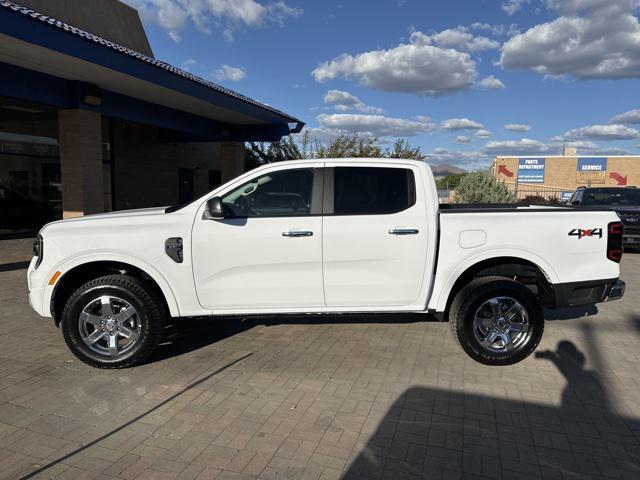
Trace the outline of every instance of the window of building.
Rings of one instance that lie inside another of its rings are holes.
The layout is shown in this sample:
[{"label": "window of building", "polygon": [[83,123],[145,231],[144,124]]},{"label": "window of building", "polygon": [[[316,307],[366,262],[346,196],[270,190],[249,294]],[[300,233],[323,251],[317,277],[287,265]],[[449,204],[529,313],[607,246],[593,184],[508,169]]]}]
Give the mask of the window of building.
[{"label": "window of building", "polygon": [[227,194],[221,199],[226,213],[234,217],[287,216],[296,216],[309,214],[311,210],[311,204],[313,184],[313,169],[294,169],[264,174],[251,180]]},{"label": "window of building", "polygon": [[342,215],[387,214],[399,212],[408,208],[415,204],[415,182],[412,170],[401,168],[362,167],[336,167],[334,171],[334,213]]},{"label": "window of building", "polygon": [[209,190],[212,190],[216,188],[222,184],[221,175],[221,171],[217,170],[209,170],[208,182],[209,184]]},{"label": "window of building", "polygon": [[43,224],[62,217],[62,193],[58,131],[57,110],[46,106],[0,97],[0,235],[14,233],[18,231],[33,231],[39,229]]}]

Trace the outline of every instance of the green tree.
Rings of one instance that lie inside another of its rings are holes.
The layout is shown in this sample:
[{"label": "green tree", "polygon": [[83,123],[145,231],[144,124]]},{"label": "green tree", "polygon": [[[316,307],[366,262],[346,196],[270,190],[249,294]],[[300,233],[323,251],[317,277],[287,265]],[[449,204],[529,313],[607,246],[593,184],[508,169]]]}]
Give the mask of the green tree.
[{"label": "green tree", "polygon": [[247,169],[252,169],[264,164],[281,161],[305,158],[300,148],[291,135],[275,142],[267,143],[261,142],[257,143],[255,142],[250,143],[245,146],[246,158],[246,163]]},{"label": "green tree", "polygon": [[379,158],[383,156],[383,151],[375,137],[361,135],[357,133],[350,134],[342,133],[332,141],[326,145],[319,143],[316,139],[313,156],[317,158],[348,158],[352,157],[361,158]]},{"label": "green tree", "polygon": [[425,160],[420,147],[414,147],[405,139],[397,139],[392,146],[383,150],[379,142],[375,137],[354,133],[342,133],[333,140],[327,144],[322,144],[315,139],[312,141],[309,132],[305,130],[299,141],[292,136],[285,137],[278,141],[269,143],[261,142],[248,143],[245,147],[246,153],[246,165],[248,169],[273,162],[306,158],[395,158]]},{"label": "green tree", "polygon": [[454,189],[458,187],[461,181],[467,174],[466,172],[464,173],[454,174],[450,174],[436,181],[437,188],[441,190],[450,189]]},{"label": "green tree", "polygon": [[516,203],[516,197],[503,182],[499,182],[494,176],[485,171],[477,171],[466,174],[460,183],[456,191],[455,199],[456,203]]},{"label": "green tree", "polygon": [[405,159],[424,160],[426,157],[422,153],[420,147],[412,147],[410,143],[407,139],[397,139],[394,143],[393,148],[387,148],[384,153],[384,157],[393,158]]}]

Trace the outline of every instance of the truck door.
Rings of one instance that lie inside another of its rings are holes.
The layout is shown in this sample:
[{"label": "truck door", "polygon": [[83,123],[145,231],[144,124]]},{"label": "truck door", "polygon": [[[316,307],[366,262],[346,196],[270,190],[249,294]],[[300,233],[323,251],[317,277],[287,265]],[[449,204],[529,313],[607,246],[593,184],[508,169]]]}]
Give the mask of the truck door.
[{"label": "truck door", "polygon": [[323,228],[323,266],[325,301],[328,307],[390,307],[409,306],[418,299],[425,279],[425,267],[427,255],[427,236],[436,232],[429,232],[426,209],[425,196],[422,192],[421,172],[416,166],[406,165],[340,163],[326,164],[325,178]]},{"label": "truck door", "polygon": [[285,169],[281,167],[261,173],[219,194],[227,218],[216,220],[202,219],[202,206],[194,223],[192,245],[194,280],[199,301],[202,306],[214,310],[230,310],[238,312],[257,310],[324,307],[322,276],[322,218],[321,213],[322,179],[322,164]]}]

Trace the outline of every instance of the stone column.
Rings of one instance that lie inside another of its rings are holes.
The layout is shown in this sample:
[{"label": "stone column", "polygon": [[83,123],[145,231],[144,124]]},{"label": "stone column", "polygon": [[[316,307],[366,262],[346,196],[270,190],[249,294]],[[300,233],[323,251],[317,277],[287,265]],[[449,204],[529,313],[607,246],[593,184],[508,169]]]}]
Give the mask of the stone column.
[{"label": "stone column", "polygon": [[245,151],[244,142],[236,142],[226,141],[221,143],[221,176],[222,184],[244,173]]},{"label": "stone column", "polygon": [[60,110],[58,115],[62,190],[62,196],[63,218],[70,218],[104,211],[104,196],[102,150],[102,137],[101,114],[79,109]]}]

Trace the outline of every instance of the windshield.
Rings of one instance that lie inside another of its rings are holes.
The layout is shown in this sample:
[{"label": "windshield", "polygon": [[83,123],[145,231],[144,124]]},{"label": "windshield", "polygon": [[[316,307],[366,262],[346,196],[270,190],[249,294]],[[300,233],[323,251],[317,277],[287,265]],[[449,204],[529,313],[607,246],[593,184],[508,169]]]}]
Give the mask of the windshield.
[{"label": "windshield", "polygon": [[585,190],[582,204],[595,206],[600,205],[640,205],[640,189],[630,188],[599,188]]}]

